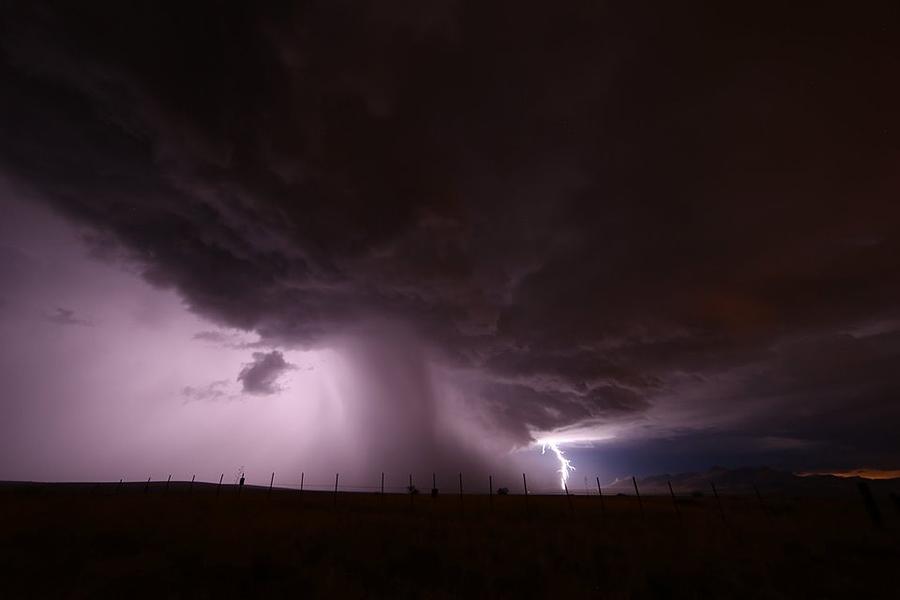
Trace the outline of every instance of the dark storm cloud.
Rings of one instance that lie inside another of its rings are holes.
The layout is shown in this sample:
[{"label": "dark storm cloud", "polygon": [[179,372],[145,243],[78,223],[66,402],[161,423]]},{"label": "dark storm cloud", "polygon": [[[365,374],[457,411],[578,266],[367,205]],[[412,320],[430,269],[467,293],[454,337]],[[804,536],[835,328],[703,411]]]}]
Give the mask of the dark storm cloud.
[{"label": "dark storm cloud", "polygon": [[510,430],[518,439],[528,439],[530,430],[549,431],[566,425],[611,421],[639,413],[647,408],[647,402],[638,393],[614,386],[602,386],[583,393],[561,391],[554,386],[539,386],[516,384],[493,383],[480,390],[482,401],[496,419],[499,428]]},{"label": "dark storm cloud", "polygon": [[[492,419],[521,443],[533,428],[549,429],[598,420],[631,422],[673,394],[689,399],[717,378],[760,400],[789,397],[817,419],[856,411],[854,391],[865,390],[867,411],[886,411],[899,379],[888,365],[892,346],[840,336],[874,323],[900,319],[900,212],[896,207],[900,91],[894,77],[898,63],[895,8],[887,1],[854,8],[756,3],[745,8],[661,2],[651,8],[612,3],[333,3],[262,9],[194,2],[175,11],[113,3],[54,9],[28,2],[5,8],[0,125],[3,170],[37,188],[62,211],[92,226],[105,256],[116,241],[154,284],[175,287],[197,312],[226,326],[255,331],[270,344],[313,346],[370,318],[406,321],[441,352],[443,362],[482,374],[479,393]],[[828,351],[865,347],[862,363],[824,365],[821,345],[790,345],[801,339],[835,339]],[[260,355],[242,378],[246,390],[270,390],[272,368],[274,354]],[[865,443],[840,427],[831,434],[837,443]],[[898,455],[896,442],[878,442],[882,458]],[[782,435],[805,428],[784,421]],[[847,380],[822,380],[820,368]]]},{"label": "dark storm cloud", "polygon": [[254,352],[252,361],[243,367],[237,378],[242,384],[244,392],[256,395],[269,395],[281,391],[277,381],[281,375],[296,367],[286,361],[282,353],[278,351],[272,351],[267,353],[261,352]]}]

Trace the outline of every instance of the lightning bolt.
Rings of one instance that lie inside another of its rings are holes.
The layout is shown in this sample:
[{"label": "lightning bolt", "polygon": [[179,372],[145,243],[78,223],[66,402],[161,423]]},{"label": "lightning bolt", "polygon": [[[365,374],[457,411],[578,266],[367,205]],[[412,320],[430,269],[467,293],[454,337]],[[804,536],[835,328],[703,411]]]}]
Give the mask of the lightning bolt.
[{"label": "lightning bolt", "polygon": [[556,457],[560,465],[558,472],[560,475],[560,483],[561,489],[566,489],[570,471],[574,471],[575,469],[570,460],[566,458],[564,453],[554,441],[541,441],[542,449],[541,453],[544,454],[547,448],[549,447]]}]

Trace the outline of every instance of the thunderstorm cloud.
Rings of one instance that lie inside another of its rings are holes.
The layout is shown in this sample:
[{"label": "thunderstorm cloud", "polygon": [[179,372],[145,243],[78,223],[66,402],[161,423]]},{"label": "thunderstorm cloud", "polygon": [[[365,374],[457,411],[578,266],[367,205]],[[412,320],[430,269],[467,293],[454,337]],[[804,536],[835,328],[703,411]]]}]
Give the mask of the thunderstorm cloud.
[{"label": "thunderstorm cloud", "polygon": [[[0,46],[0,170],[79,228],[100,260],[122,263],[156,288],[176,291],[193,313],[221,328],[259,336],[258,349],[236,375],[245,393],[268,396],[281,390],[290,350],[341,347],[371,370],[369,397],[424,424],[408,434],[420,445],[440,427],[439,398],[432,381],[446,382],[476,421],[510,449],[531,444],[543,432],[579,431],[586,440],[617,436],[610,457],[646,440],[632,455],[672,456],[671,448],[714,448],[724,458],[766,450],[766,459],[832,467],[887,466],[900,458],[895,426],[900,418],[900,212],[897,201],[900,148],[900,91],[891,3],[870,2],[856,12],[771,2],[735,7],[659,2],[651,12],[630,3],[462,2],[302,2],[294,8],[194,1],[171,11],[148,5],[11,3]],[[366,426],[393,431],[394,421],[363,405]],[[235,347],[230,336],[204,330],[195,339]],[[77,314],[62,308],[48,318],[63,325],[81,323]],[[417,382],[389,390],[388,373]],[[213,398],[220,388],[196,389],[185,394]]]}]

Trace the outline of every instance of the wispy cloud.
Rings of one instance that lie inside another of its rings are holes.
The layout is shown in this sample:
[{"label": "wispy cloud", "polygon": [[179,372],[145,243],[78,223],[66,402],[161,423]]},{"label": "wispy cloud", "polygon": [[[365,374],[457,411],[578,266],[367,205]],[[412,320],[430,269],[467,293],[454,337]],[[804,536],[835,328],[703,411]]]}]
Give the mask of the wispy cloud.
[{"label": "wispy cloud", "polygon": [[185,386],[181,392],[187,401],[216,401],[224,399],[229,396],[227,389],[228,384],[228,380],[216,380],[204,386],[197,387],[193,386]]},{"label": "wispy cloud", "polygon": [[46,316],[46,320],[58,325],[71,326],[94,326],[91,321],[77,317],[74,310],[63,308],[57,308],[55,312]]}]

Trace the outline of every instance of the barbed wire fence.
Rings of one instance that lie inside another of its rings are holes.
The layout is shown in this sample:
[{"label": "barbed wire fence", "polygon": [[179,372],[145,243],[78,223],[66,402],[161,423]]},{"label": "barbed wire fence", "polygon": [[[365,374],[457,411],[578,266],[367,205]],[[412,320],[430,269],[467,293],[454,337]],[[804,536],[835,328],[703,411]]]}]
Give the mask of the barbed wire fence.
[{"label": "barbed wire fence", "polygon": [[[698,490],[696,485],[676,491],[669,479],[663,488],[658,480],[649,490],[641,491],[636,477],[617,481],[604,488],[601,484],[599,477],[595,477],[596,487],[592,489],[586,476],[580,491],[565,484],[561,488],[540,486],[536,488],[528,485],[527,474],[523,473],[517,485],[505,486],[506,481],[518,479],[506,475],[497,479],[492,475],[487,475],[487,482],[469,481],[464,488],[464,473],[456,473],[457,487],[449,485],[441,495],[436,472],[431,474],[431,496],[487,497],[492,508],[495,496],[511,496],[524,498],[523,506],[528,513],[528,497],[566,497],[569,510],[573,510],[573,498],[598,498],[596,505],[602,515],[606,511],[604,499],[617,496],[628,496],[637,499],[641,519],[645,516],[642,495],[657,498],[656,509],[660,509],[659,499],[668,496],[672,504],[669,510],[682,521],[681,507],[696,503],[696,499],[705,497],[721,519],[723,525],[729,525],[721,492],[731,497],[738,496],[755,503],[768,520],[776,513],[770,500],[787,497],[785,491],[774,490],[765,497],[755,483],[723,487],[723,482],[708,481],[709,491]],[[172,472],[154,479],[152,473],[145,481],[141,478],[129,481],[124,476],[117,481],[93,482],[74,482],[54,484],[63,487],[77,486],[117,494],[127,490],[132,493],[142,490],[144,494],[193,494],[197,489],[214,488],[216,498],[223,494],[223,489],[238,496],[243,489],[276,491],[280,494],[332,493],[334,506],[340,494],[362,494],[401,497],[407,494],[413,507],[413,498],[421,493],[412,474],[407,474],[406,485],[397,485],[395,477],[386,478],[384,473],[380,473],[380,483],[376,485],[341,482],[338,472],[333,481],[309,480],[304,471],[297,477],[279,479],[276,487],[276,472],[269,472],[268,485],[245,484],[245,472],[241,466],[235,473],[235,483],[224,484],[225,472],[221,472],[216,480],[198,480],[194,472],[189,478],[173,480]],[[873,491],[867,482],[861,480],[856,486],[868,519],[876,529],[885,529],[885,520]],[[900,514],[900,494],[891,490],[887,495]],[[628,493],[626,486],[632,484],[633,493]],[[36,482],[21,482],[30,485],[42,485]]]},{"label": "barbed wire fence", "polygon": [[[435,473],[431,481],[422,482],[408,474],[391,476],[385,479],[382,473],[380,484],[376,476],[374,484],[347,481],[338,472],[337,493],[418,494],[428,493],[435,489],[440,495],[469,495],[574,496],[599,496],[603,494],[599,487],[567,488],[555,486],[535,486],[524,472],[519,480],[514,476],[500,477],[485,474],[484,479],[466,478],[463,473],[455,473],[450,477],[438,478]],[[192,482],[197,486],[218,486],[229,488],[243,485],[248,488],[269,488],[278,491],[317,492],[335,492],[336,480],[311,479],[304,471],[292,478],[279,477],[277,473],[271,472],[266,473],[266,483],[252,482],[239,483],[246,473],[242,466],[232,473],[222,472],[209,479],[198,477],[196,473],[186,474],[185,479],[177,478],[173,474],[151,475],[145,479],[131,479],[124,477],[117,482],[96,482],[101,484],[133,485],[139,481],[145,486],[168,482],[180,485]],[[617,489],[615,493],[622,493]]]}]

